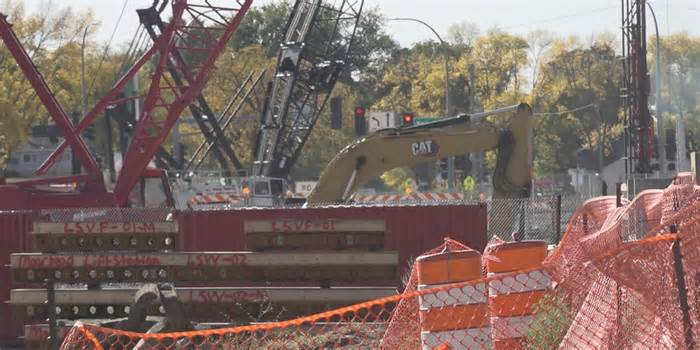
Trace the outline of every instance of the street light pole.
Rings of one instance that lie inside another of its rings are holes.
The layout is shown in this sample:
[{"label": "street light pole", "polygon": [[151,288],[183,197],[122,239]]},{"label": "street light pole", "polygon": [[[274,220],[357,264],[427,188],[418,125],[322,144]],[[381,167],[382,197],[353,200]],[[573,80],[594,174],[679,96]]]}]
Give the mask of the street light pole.
[{"label": "street light pole", "polygon": [[450,107],[449,84],[449,47],[447,43],[446,43],[435,29],[427,23],[421,20],[414,18],[400,17],[402,18],[392,18],[388,20],[393,21],[410,21],[419,23],[423,25],[429,29],[437,38],[443,47],[444,51],[445,65],[445,86],[444,90],[445,98],[445,117],[450,117]]},{"label": "street light pole", "polygon": [[86,38],[88,31],[91,26],[97,25],[97,23],[86,24],[82,38],[81,51],[81,78],[80,82],[81,88],[81,119],[85,117],[87,113],[87,95],[85,83],[85,44]]},{"label": "street light pole", "polygon": [[[429,29],[437,38],[443,47],[445,63],[445,83],[444,92],[445,98],[444,107],[445,113],[444,118],[450,117],[450,95],[449,58],[449,47],[446,41],[444,41],[437,31],[429,24],[419,19],[406,17],[401,17],[399,18],[390,18],[389,21],[409,21],[421,24]],[[454,190],[455,180],[455,168],[454,157],[450,157],[448,160],[448,184],[449,190]]]},{"label": "street light pole", "polygon": [[[85,26],[84,32],[82,37],[81,52],[81,73],[80,82],[81,102],[81,106],[80,116],[77,115],[77,112],[73,112],[72,115],[74,125],[76,125],[84,118],[87,113],[87,107],[85,83],[85,55],[84,51],[85,46],[85,42],[88,30],[92,25],[97,25],[94,23]],[[72,165],[72,174],[80,174],[81,170],[81,166],[79,162],[76,161],[77,157],[75,151],[71,151]]]},{"label": "street light pole", "polygon": [[85,43],[87,34],[89,29],[91,25],[89,24],[85,26],[84,32],[82,37],[81,52],[81,74],[80,81],[81,103],[81,119],[85,117],[87,106],[86,100],[85,77]]},{"label": "street light pole", "polygon": [[660,50],[661,50],[658,25],[657,19],[653,8],[649,2],[645,2],[651,12],[654,23],[655,29],[656,53],[655,76],[655,106],[657,121],[657,141],[658,155],[660,170],[660,175],[663,176],[666,172],[666,159],[667,157],[665,147],[665,133],[663,121],[663,112],[661,106],[661,88],[660,55]]}]

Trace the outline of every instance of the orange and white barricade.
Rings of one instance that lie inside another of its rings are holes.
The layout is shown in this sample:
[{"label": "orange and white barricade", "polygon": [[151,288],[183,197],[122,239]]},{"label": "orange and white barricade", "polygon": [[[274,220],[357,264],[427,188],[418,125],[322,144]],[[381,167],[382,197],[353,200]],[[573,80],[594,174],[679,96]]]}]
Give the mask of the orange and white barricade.
[{"label": "orange and white barricade", "polygon": [[470,250],[447,251],[439,253],[421,256],[416,261],[419,290],[424,290],[461,282],[474,281],[474,284],[465,284],[423,295],[419,299],[422,349],[490,349],[491,345],[486,288],[482,278],[481,255],[478,251]]},{"label": "orange and white barricade", "polygon": [[542,267],[542,263],[547,255],[547,244],[543,241],[523,241],[521,242],[512,242],[500,243],[490,247],[485,254],[484,259],[489,278],[488,290],[493,346],[493,350],[506,349],[523,349],[522,342],[528,331],[533,320],[534,307],[552,289],[552,279]]}]

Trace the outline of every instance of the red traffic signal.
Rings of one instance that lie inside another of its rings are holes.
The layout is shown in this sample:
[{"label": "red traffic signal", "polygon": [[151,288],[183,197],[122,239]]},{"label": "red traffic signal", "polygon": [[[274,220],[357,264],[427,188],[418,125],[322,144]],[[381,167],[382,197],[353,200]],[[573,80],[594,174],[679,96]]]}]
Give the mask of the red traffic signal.
[{"label": "red traffic signal", "polygon": [[410,126],[414,124],[414,117],[413,113],[404,113],[403,116],[402,121],[403,119],[403,126]]},{"label": "red traffic signal", "polygon": [[367,131],[367,123],[365,118],[366,110],[364,107],[355,107],[354,111],[355,121],[355,127],[356,135],[359,136],[365,135]]}]

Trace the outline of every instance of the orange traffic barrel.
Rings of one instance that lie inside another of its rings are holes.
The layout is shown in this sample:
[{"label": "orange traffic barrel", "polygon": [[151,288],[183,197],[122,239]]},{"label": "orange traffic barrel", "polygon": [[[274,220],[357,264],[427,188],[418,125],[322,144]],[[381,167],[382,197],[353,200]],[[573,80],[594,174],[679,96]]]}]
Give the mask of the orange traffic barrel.
[{"label": "orange traffic barrel", "polygon": [[484,259],[489,278],[488,287],[488,301],[494,350],[505,349],[522,349],[523,336],[525,337],[533,320],[534,306],[538,304],[551,288],[552,282],[550,277],[542,268],[542,263],[547,255],[547,244],[543,241],[521,241],[500,243],[488,248]]},{"label": "orange traffic barrel", "polygon": [[[444,251],[439,253],[421,256],[416,261],[419,290],[436,290],[431,293],[423,294],[419,298],[422,349],[488,349],[491,345],[491,340],[486,289],[482,277],[481,254],[473,249],[464,250]],[[473,281],[473,283],[463,283],[461,282]],[[456,286],[447,287],[451,284]]]}]

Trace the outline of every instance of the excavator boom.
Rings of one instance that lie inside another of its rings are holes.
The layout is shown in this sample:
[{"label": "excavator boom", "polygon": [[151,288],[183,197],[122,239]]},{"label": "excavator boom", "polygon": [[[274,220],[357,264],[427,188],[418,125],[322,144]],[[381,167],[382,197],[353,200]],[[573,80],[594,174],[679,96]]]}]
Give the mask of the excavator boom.
[{"label": "excavator boom", "polygon": [[[498,159],[494,176],[494,198],[518,198],[527,196],[530,182],[530,125],[532,112],[530,106],[525,103],[485,113],[455,117],[413,127],[383,130],[360,139],[345,148],[334,158],[321,176],[314,190],[307,199],[308,204],[332,203],[345,201],[366,182],[388,170],[398,167],[413,166],[421,163],[478,151],[497,149]],[[475,119],[511,112],[514,114],[506,128],[499,128],[487,123],[474,123]]]}]

